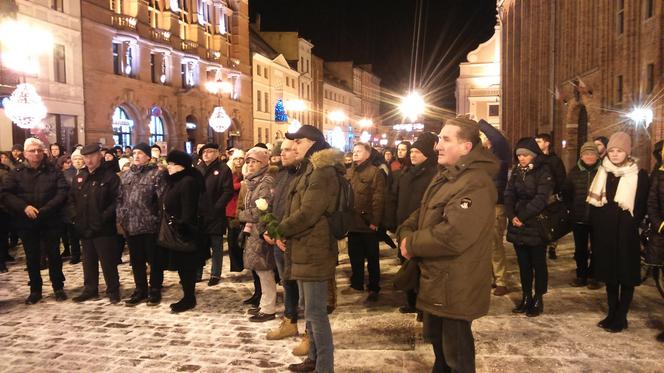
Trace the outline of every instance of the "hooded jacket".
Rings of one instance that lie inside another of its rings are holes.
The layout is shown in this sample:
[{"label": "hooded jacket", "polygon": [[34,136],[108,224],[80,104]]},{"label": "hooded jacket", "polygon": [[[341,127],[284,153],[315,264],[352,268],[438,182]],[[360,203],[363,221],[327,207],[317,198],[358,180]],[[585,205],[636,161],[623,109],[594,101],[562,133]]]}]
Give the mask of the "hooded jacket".
[{"label": "hooded jacket", "polygon": [[288,279],[308,281],[326,281],[333,278],[338,256],[338,250],[337,241],[331,233],[326,215],[330,214],[336,210],[339,190],[339,178],[345,174],[344,157],[343,153],[333,148],[329,148],[314,152],[298,165],[295,177],[291,184],[286,212],[278,228],[284,235],[287,240],[286,244],[284,277]]},{"label": "hooded jacket", "polygon": [[470,321],[487,314],[489,308],[492,277],[491,257],[492,253],[492,234],[495,218],[496,190],[492,178],[499,166],[496,159],[489,151],[478,145],[453,166],[445,167],[439,166],[439,170],[424,194],[421,205],[398,229],[399,242],[406,238],[407,251],[413,258],[419,258],[420,277],[417,309],[437,316]]}]

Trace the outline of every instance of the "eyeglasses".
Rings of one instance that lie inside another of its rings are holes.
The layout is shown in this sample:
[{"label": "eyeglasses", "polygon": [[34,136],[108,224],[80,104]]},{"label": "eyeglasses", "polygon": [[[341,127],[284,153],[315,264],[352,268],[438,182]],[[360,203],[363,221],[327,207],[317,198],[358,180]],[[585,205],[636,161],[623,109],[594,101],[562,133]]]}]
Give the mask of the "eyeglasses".
[{"label": "eyeglasses", "polygon": [[29,150],[25,150],[26,153],[30,153],[37,154],[41,153],[45,150],[41,149],[33,149]]},{"label": "eyeglasses", "polygon": [[246,161],[247,164],[260,164],[263,162],[253,159],[251,159]]}]

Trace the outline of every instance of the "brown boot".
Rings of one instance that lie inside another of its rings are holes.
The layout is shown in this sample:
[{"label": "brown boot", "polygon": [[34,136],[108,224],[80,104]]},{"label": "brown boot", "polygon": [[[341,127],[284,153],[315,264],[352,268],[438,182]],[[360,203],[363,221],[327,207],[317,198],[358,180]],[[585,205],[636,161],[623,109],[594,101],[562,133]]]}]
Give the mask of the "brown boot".
[{"label": "brown boot", "polygon": [[293,355],[298,356],[307,356],[309,351],[309,338],[308,334],[304,333],[302,341],[292,350]]},{"label": "brown boot", "polygon": [[266,336],[266,340],[278,340],[298,335],[297,323],[293,323],[289,318],[284,317],[278,328],[269,331]]},{"label": "brown boot", "polygon": [[308,358],[306,358],[302,363],[296,364],[292,364],[288,366],[289,371],[294,372],[314,372],[316,368],[316,363],[315,361]]}]

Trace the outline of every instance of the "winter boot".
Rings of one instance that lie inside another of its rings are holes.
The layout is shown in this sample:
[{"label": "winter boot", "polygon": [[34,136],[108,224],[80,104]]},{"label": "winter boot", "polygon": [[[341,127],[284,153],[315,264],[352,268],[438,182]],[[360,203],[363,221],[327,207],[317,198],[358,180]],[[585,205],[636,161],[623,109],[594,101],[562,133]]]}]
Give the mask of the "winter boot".
[{"label": "winter boot", "polygon": [[278,328],[272,330],[267,333],[266,338],[268,340],[278,340],[298,335],[297,323],[292,321],[286,317],[284,317]]},{"label": "winter boot", "polygon": [[306,332],[303,337],[301,342],[293,349],[292,353],[296,356],[307,356],[309,351],[309,343],[310,343],[308,334]]},{"label": "winter boot", "polygon": [[536,317],[543,313],[543,298],[541,294],[535,294],[535,296],[531,305],[526,311],[526,315],[529,317]]},{"label": "winter boot", "polygon": [[532,295],[528,293],[523,293],[522,299],[520,303],[511,311],[514,313],[525,313],[531,305],[532,303]]}]

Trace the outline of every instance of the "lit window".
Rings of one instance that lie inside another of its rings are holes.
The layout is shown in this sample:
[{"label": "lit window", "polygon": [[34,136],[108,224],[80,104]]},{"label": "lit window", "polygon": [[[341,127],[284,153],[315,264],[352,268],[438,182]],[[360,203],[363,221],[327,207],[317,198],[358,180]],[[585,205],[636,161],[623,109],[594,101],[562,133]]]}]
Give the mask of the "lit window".
[{"label": "lit window", "polygon": [[65,49],[64,45],[56,44],[54,47],[53,59],[54,63],[54,81],[61,83],[66,83],[66,66]]},{"label": "lit window", "polygon": [[133,146],[132,138],[132,134],[133,122],[122,108],[117,107],[114,112],[112,120],[113,134],[114,144],[122,146]]},{"label": "lit window", "polygon": [[197,86],[197,73],[196,75],[197,68],[197,64],[192,61],[186,61],[181,64],[181,72],[182,88],[191,88]]},{"label": "lit window", "polygon": [[155,115],[151,115],[150,120],[149,131],[150,129],[149,145],[153,145],[157,142],[163,142],[165,138],[163,121],[161,117]]},{"label": "lit window", "polygon": [[160,21],[161,15],[161,10],[160,1],[158,0],[150,0],[149,4],[148,5],[148,9],[151,27],[155,28],[159,28],[161,23]]}]

